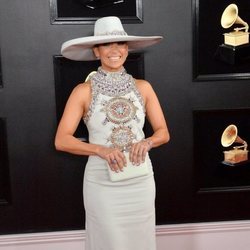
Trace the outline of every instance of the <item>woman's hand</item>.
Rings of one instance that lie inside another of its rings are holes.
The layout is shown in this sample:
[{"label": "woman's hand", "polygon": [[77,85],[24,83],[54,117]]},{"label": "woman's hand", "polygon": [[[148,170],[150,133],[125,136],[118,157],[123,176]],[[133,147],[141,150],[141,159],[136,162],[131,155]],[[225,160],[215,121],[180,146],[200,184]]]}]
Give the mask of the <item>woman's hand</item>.
[{"label": "woman's hand", "polygon": [[145,158],[147,153],[152,147],[152,141],[148,139],[144,139],[136,143],[132,144],[129,156],[130,161],[135,165],[139,165],[145,161]]},{"label": "woman's hand", "polygon": [[98,154],[100,157],[107,161],[111,170],[117,172],[123,171],[123,167],[127,166],[126,165],[126,159],[124,155],[119,149],[106,147],[101,147]]}]

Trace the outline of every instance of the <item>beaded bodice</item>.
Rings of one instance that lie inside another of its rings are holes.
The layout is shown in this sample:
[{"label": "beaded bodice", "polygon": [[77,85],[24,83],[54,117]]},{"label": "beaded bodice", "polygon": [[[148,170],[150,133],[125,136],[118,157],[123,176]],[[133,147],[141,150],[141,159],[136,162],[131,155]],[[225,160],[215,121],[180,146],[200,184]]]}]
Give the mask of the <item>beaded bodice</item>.
[{"label": "beaded bodice", "polygon": [[145,119],[145,112],[143,100],[137,88],[136,87],[134,78],[126,72],[124,68],[118,72],[106,72],[100,67],[97,72],[91,78],[91,82],[92,98],[88,113],[84,119],[89,132],[89,141],[92,143],[116,147],[122,150],[129,150],[131,143],[138,141],[144,138],[143,127]]}]

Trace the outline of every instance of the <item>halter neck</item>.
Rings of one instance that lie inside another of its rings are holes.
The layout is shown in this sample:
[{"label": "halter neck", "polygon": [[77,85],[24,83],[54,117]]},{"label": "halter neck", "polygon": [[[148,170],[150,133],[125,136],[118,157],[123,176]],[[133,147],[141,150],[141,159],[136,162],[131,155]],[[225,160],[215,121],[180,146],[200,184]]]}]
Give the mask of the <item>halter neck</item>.
[{"label": "halter neck", "polygon": [[91,78],[91,82],[100,93],[110,96],[118,96],[123,95],[127,93],[131,90],[132,84],[134,83],[134,79],[131,75],[127,73],[124,67],[119,71],[115,72],[110,72],[106,71],[100,67],[99,66],[97,73]]}]

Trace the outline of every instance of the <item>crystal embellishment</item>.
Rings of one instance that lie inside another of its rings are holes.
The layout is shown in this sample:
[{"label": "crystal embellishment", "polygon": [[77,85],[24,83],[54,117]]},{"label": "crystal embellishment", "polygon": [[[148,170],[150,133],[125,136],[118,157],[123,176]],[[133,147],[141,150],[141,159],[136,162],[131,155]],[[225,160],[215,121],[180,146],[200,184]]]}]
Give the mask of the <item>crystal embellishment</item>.
[{"label": "crystal embellishment", "polygon": [[132,121],[139,123],[140,121],[137,113],[139,109],[134,103],[141,105],[141,109],[145,114],[145,106],[144,101],[136,86],[134,78],[123,68],[118,72],[108,72],[99,67],[97,73],[91,77],[92,100],[87,114],[84,118],[84,122],[87,124],[97,107],[99,108],[99,112],[105,113],[102,123],[105,126],[111,122],[110,133],[107,137],[107,142],[111,143],[113,147],[118,148],[122,151],[129,151],[134,140],[136,140],[136,136],[132,128]]},{"label": "crystal embellishment", "polygon": [[106,102],[104,108],[101,110],[104,111],[106,114],[106,120],[116,124],[126,123],[135,118],[136,114],[136,112],[138,108],[134,105],[132,100],[121,97],[115,97]]},{"label": "crystal embellishment", "polygon": [[132,142],[135,138],[135,136],[130,127],[123,126],[119,126],[119,127],[114,128],[110,137],[110,140],[111,142],[115,148],[119,148],[121,150],[128,150],[131,146]]},{"label": "crystal embellishment", "polygon": [[128,75],[124,67],[121,71],[117,72],[108,72],[104,71],[101,67],[99,67],[97,72],[92,78],[92,83],[94,83],[94,87],[96,88],[96,91],[100,93],[105,95],[114,97],[116,96],[120,96],[124,95],[128,93],[132,90],[132,86],[134,82],[134,81],[133,77],[129,74]]}]

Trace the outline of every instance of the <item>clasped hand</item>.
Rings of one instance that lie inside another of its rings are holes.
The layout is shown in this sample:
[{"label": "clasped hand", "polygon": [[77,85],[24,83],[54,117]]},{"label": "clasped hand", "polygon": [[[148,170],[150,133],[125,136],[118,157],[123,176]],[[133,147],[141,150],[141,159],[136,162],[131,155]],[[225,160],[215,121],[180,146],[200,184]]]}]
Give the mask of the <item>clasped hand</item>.
[{"label": "clasped hand", "polygon": [[[105,148],[101,150],[101,154],[100,156],[107,161],[111,170],[117,172],[123,171],[123,168],[126,167],[127,161],[126,163],[126,158],[123,152],[116,148],[111,148],[105,147]],[[132,144],[129,153],[129,159],[132,163],[133,165],[138,166],[145,161],[145,158],[147,153],[151,148],[151,144],[145,139],[138,142]]]}]

